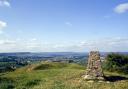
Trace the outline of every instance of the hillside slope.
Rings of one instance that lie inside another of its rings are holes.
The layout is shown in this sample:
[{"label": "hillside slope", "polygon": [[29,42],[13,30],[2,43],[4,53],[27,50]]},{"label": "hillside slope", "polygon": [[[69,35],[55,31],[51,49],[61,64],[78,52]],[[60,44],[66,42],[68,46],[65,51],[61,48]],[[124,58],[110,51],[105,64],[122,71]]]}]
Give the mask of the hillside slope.
[{"label": "hillside slope", "polygon": [[105,74],[110,81],[111,82],[88,82],[82,79],[81,77],[85,72],[85,68],[86,67],[75,64],[61,63],[41,63],[39,64],[35,64],[27,66],[23,68],[17,69],[16,71],[12,72],[4,73],[0,73],[0,89],[127,89],[128,87],[127,82],[128,84],[128,75],[122,75],[115,73],[113,73],[105,72]]}]

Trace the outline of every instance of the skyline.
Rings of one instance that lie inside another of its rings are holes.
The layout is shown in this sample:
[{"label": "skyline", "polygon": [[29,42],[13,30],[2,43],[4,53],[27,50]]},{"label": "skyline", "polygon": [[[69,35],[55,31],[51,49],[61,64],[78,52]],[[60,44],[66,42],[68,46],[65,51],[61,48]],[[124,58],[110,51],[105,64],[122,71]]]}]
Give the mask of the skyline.
[{"label": "skyline", "polygon": [[20,1],[14,0],[0,0],[0,52],[87,52],[91,50],[95,50],[111,52],[116,52],[114,51],[123,52],[128,51],[128,24],[127,26],[128,20],[128,0],[106,0],[70,0],[18,0]]}]

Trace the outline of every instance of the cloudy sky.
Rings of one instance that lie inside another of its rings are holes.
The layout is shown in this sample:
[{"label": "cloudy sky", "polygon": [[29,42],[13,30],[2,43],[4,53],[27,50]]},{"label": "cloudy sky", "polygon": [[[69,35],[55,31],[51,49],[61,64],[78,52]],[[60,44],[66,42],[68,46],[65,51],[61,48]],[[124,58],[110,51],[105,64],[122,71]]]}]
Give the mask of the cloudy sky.
[{"label": "cloudy sky", "polygon": [[0,0],[0,52],[55,52],[72,52],[87,52],[91,50],[108,51],[128,51],[128,0]]}]

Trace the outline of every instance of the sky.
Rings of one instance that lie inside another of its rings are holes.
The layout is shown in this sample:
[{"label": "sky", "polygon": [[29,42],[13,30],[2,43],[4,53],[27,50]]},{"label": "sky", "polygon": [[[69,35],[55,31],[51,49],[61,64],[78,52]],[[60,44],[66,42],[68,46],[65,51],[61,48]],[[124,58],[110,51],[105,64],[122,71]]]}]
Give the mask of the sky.
[{"label": "sky", "polygon": [[128,0],[0,0],[0,52],[87,52],[93,50],[112,52],[123,52],[128,51]]}]

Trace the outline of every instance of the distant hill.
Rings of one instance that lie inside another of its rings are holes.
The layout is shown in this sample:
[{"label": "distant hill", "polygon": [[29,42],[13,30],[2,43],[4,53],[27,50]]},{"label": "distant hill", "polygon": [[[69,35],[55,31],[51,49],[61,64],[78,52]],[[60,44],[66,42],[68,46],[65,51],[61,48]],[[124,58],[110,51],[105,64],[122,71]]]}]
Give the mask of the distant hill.
[{"label": "distant hill", "polygon": [[75,52],[41,52],[37,53],[27,52],[17,52],[15,53],[0,53],[0,56],[36,56],[45,57],[49,57],[62,56],[71,56],[69,55],[76,56],[84,56],[88,54],[89,53]]},{"label": "distant hill", "polygon": [[[88,52],[36,52],[38,53],[30,52],[17,52],[13,53],[0,53],[0,56],[34,56],[45,57],[49,57],[62,56],[88,56]],[[112,52],[100,52],[102,57],[103,56],[104,56]],[[113,52],[116,53],[128,55],[128,52]]]}]

